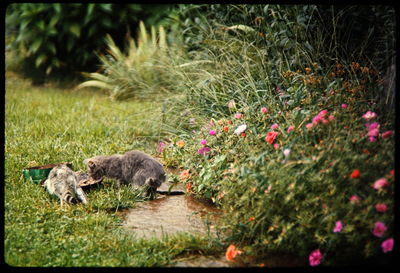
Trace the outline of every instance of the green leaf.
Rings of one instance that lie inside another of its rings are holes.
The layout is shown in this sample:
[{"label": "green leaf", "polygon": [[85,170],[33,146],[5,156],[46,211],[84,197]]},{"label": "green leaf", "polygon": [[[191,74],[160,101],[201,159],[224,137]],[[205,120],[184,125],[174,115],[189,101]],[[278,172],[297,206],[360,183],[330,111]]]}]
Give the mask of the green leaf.
[{"label": "green leaf", "polygon": [[53,7],[56,12],[56,13],[60,14],[61,12],[61,4],[57,3],[56,3],[52,5],[54,6]]},{"label": "green leaf", "polygon": [[54,44],[55,43],[48,42],[46,43],[47,47],[52,54],[55,55],[56,53],[56,48]]},{"label": "green leaf", "polygon": [[31,44],[30,49],[31,52],[36,53],[40,47],[42,43],[42,39],[41,37],[37,37],[37,39]]},{"label": "green leaf", "polygon": [[67,51],[70,52],[71,52],[72,49],[75,43],[76,42],[72,39],[69,39],[67,42]]},{"label": "green leaf", "polygon": [[80,84],[77,87],[77,89],[80,89],[86,87],[97,87],[103,89],[110,89],[114,88],[110,85],[106,83],[99,81],[95,80],[91,80]]},{"label": "green leaf", "polygon": [[112,4],[100,4],[100,8],[104,11],[108,12],[112,12]]},{"label": "green leaf", "polygon": [[47,58],[48,57],[44,54],[42,54],[38,56],[35,61],[35,66],[38,67],[42,64],[44,63]]},{"label": "green leaf", "polygon": [[79,24],[73,24],[69,27],[69,31],[75,35],[77,37],[79,37],[81,32],[81,28]]}]

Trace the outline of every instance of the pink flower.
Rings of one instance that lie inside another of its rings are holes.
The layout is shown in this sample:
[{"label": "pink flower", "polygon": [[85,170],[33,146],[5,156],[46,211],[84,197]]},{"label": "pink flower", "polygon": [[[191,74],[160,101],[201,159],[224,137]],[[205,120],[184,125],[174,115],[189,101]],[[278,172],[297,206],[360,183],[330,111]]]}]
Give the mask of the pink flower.
[{"label": "pink flower", "polygon": [[290,149],[285,149],[283,152],[283,153],[286,159],[288,157],[291,151]]},{"label": "pink flower", "polygon": [[343,109],[347,108],[347,104],[341,104],[341,108]]},{"label": "pink flower", "polygon": [[164,147],[167,145],[163,142],[159,142],[157,149],[158,153],[163,153]]},{"label": "pink flower", "polygon": [[287,130],[287,133],[289,133],[296,127],[294,126],[289,126]]},{"label": "pink flower", "polygon": [[228,108],[231,109],[236,108],[236,105],[234,100],[230,100],[228,103]]},{"label": "pink flower", "polygon": [[379,221],[375,223],[374,228],[372,232],[374,235],[378,237],[382,237],[385,232],[387,229],[386,225],[382,222]]},{"label": "pink flower", "polygon": [[371,124],[368,134],[369,137],[377,137],[379,134],[379,130],[378,128],[372,129],[371,128],[372,125]]},{"label": "pink flower", "polygon": [[237,113],[233,116],[237,119],[239,119],[243,116],[242,115],[241,113]]},{"label": "pink flower", "polygon": [[327,114],[328,111],[326,109],[321,111],[318,113],[318,116],[323,117]]},{"label": "pink flower", "polygon": [[349,199],[352,204],[356,204],[360,202],[359,197],[356,195],[354,195],[349,198],[351,199]]},{"label": "pink flower", "polygon": [[216,135],[216,131],[214,130],[210,130],[209,133],[211,135]]},{"label": "pink flower", "polygon": [[377,190],[378,190],[388,185],[389,185],[389,184],[386,178],[381,178],[377,180],[376,180],[373,185],[373,188]]},{"label": "pink flower", "polygon": [[329,115],[328,118],[329,121],[331,121],[335,118],[334,117],[333,115]]},{"label": "pink flower", "polygon": [[376,113],[375,112],[367,111],[362,117],[367,121],[368,121],[377,117]]},{"label": "pink flower", "polygon": [[210,151],[210,148],[205,146],[205,147],[200,148],[197,152],[198,154],[205,155]]},{"label": "pink flower", "polygon": [[260,111],[262,112],[260,113],[267,113],[268,111],[269,110],[265,107],[262,107]]},{"label": "pink flower", "polygon": [[308,129],[310,129],[315,125],[313,123],[309,123],[304,126]]},{"label": "pink flower", "polygon": [[315,249],[317,250],[312,251],[310,255],[309,256],[309,262],[310,266],[316,266],[320,264],[322,259],[323,259],[323,256],[319,249]]},{"label": "pink flower", "polygon": [[271,127],[271,129],[277,129],[279,127],[277,123],[274,123]]},{"label": "pink flower", "polygon": [[376,142],[376,138],[374,137],[369,137],[369,141],[372,142]]},{"label": "pink flower", "polygon": [[274,149],[277,149],[275,150],[279,149],[280,145],[276,143],[273,145]]},{"label": "pink flower", "polygon": [[390,238],[382,242],[381,246],[384,253],[391,251],[392,251],[394,244],[394,239],[392,238]]},{"label": "pink flower", "polygon": [[275,140],[278,134],[277,132],[271,131],[273,132],[268,132],[267,137],[266,135],[265,141],[269,143],[270,144],[272,144]]},{"label": "pink flower", "polygon": [[380,128],[380,124],[378,122],[374,122],[369,125],[368,126],[366,125],[368,130],[378,129]]},{"label": "pink flower", "polygon": [[337,221],[335,224],[335,228],[333,230],[334,233],[340,232],[342,230],[342,226],[343,226],[341,221]]},{"label": "pink flower", "polygon": [[391,131],[387,131],[383,133],[382,134],[382,138],[385,139],[391,137],[393,135],[393,131],[389,130]]},{"label": "pink flower", "polygon": [[207,141],[204,139],[203,138],[200,142],[200,144],[205,145],[207,144]]},{"label": "pink flower", "polygon": [[323,119],[323,117],[319,115],[315,116],[312,120],[312,123],[316,125]]},{"label": "pink flower", "polygon": [[386,211],[388,210],[386,209],[388,209],[386,204],[380,203],[379,203],[375,205],[375,208],[377,212],[381,212],[382,213]]}]

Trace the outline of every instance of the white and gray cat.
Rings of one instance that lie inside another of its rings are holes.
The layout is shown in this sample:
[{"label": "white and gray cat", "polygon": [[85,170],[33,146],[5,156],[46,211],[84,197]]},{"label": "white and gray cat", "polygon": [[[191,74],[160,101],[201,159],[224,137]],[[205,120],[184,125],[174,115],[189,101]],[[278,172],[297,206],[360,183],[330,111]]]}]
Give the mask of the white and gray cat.
[{"label": "white and gray cat", "polygon": [[155,193],[157,188],[166,180],[166,174],[161,163],[152,157],[140,151],[134,150],[131,150],[122,155],[117,154],[108,156],[97,156],[83,160],[86,165],[87,165],[89,174],[93,179],[97,180],[105,176],[109,178],[115,179],[120,183],[141,186],[148,186],[148,194]]},{"label": "white and gray cat", "polygon": [[65,202],[70,204],[75,203],[81,202],[85,204],[88,202],[86,196],[83,191],[79,184],[79,180],[75,172],[71,170],[68,166],[63,164],[53,168],[50,172],[47,178],[44,183],[44,187],[47,189],[50,194],[55,195],[60,199],[61,205]]}]

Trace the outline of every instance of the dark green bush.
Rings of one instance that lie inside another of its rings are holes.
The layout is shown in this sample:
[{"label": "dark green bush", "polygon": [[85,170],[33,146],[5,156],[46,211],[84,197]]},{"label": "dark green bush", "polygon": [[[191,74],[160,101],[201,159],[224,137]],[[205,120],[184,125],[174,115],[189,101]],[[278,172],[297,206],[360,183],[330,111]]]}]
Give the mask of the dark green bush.
[{"label": "dark green bush", "polygon": [[82,4],[76,3],[70,4],[28,3],[8,5],[6,16],[6,29],[8,34],[16,37],[11,47],[20,57],[23,71],[26,76],[33,78],[34,82],[41,83],[46,76],[64,77],[69,76],[76,77],[82,71],[92,71],[97,69],[98,60],[95,53],[105,49],[104,39],[106,34],[110,34],[118,44],[122,46],[125,35],[131,29],[136,30],[140,20],[153,25],[160,22],[169,11],[170,5],[119,4]]}]

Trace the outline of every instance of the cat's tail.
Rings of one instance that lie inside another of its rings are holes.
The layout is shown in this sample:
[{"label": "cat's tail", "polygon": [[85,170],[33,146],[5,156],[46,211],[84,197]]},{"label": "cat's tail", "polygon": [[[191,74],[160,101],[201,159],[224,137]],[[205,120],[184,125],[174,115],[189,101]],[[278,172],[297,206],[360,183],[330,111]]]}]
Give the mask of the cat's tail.
[{"label": "cat's tail", "polygon": [[87,204],[88,202],[85,194],[81,188],[79,187],[77,187],[74,195],[71,191],[67,191],[65,192],[61,195],[61,199],[67,203],[71,204],[75,204],[79,202],[82,202],[83,204]]},{"label": "cat's tail", "polygon": [[75,197],[72,193],[71,191],[64,191],[66,192],[62,193],[61,197],[60,197],[62,201],[64,201],[69,204],[72,204],[77,203],[77,199]]}]

